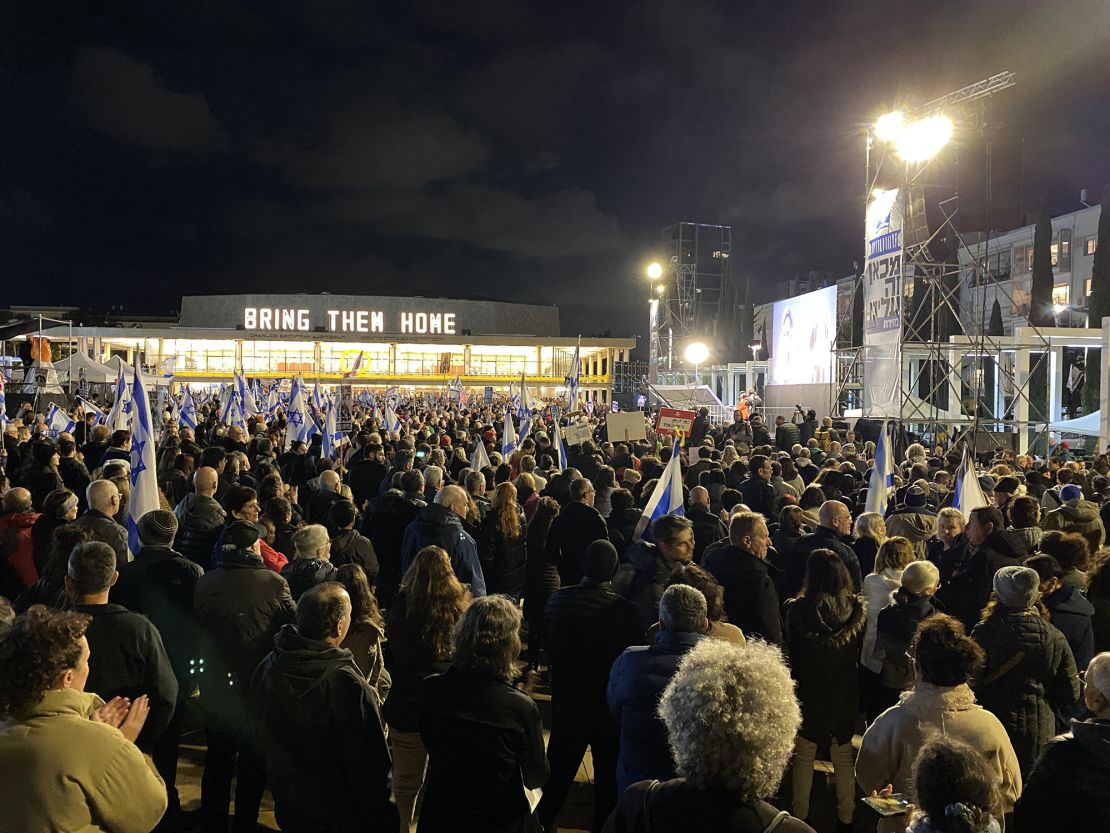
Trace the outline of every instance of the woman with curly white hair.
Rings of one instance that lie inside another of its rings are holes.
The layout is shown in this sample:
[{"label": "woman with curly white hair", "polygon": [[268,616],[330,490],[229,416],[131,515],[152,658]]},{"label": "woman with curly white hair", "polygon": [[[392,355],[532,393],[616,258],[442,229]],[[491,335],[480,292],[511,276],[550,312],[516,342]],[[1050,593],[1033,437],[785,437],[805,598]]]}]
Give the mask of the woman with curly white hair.
[{"label": "woman with curly white hair", "polygon": [[801,715],[790,674],[778,649],[759,640],[739,646],[718,640],[703,640],[683,658],[680,667],[662,695],[659,712],[668,730],[670,748],[680,777],[667,781],[642,781],[627,788],[603,833],[671,833],[675,831],[712,830],[721,833],[812,833],[812,828],[763,800],[776,792],[791,754]]}]

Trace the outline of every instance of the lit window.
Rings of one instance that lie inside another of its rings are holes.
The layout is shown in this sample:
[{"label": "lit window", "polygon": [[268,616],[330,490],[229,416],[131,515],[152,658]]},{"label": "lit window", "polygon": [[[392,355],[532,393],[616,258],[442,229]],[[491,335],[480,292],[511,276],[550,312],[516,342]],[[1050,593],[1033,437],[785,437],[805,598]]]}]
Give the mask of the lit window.
[{"label": "lit window", "polygon": [[1097,236],[1087,236],[1084,241],[1084,255],[1089,256],[1093,255],[1097,248]]},{"label": "lit window", "polygon": [[1053,305],[1058,305],[1065,306],[1069,304],[1070,288],[1068,285],[1058,285],[1053,287],[1052,298]]},{"label": "lit window", "polygon": [[1093,279],[1089,278],[1085,280],[1085,296],[1090,296],[1092,292],[1092,280]]}]

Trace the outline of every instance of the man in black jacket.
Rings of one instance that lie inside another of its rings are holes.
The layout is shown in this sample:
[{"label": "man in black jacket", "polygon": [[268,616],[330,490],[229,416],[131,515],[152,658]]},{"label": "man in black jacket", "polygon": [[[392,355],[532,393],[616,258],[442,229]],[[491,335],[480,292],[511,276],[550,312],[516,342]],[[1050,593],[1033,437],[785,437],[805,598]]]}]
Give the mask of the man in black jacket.
[{"label": "man in black jacket", "polygon": [[1003,533],[1005,526],[1000,510],[993,506],[983,506],[971,510],[965,532],[968,542],[968,547],[961,561],[956,564],[947,583],[936,594],[945,611],[961,621],[969,632],[975,627],[992,591],[994,575],[1001,567],[1019,564],[1010,544]]},{"label": "man in black jacket", "polygon": [[555,830],[555,823],[588,745],[591,750],[596,774],[593,833],[600,831],[617,800],[615,775],[619,750],[619,729],[606,704],[605,691],[612,663],[628,646],[642,642],[644,632],[636,606],[613,591],[611,582],[618,568],[617,551],[608,541],[598,540],[588,546],[582,559],[583,578],[579,584],[562,588],[550,597],[543,614],[544,639],[549,651],[552,677],[552,730],[547,752],[551,769],[537,813],[545,829]]},{"label": "man in black jacket", "polygon": [[149,697],[150,713],[137,741],[139,747],[149,752],[169,723],[177,700],[178,686],[159,633],[147,618],[120,605],[109,603],[109,590],[117,582],[116,556],[111,547],[100,541],[87,541],[74,548],[69,559],[65,585],[77,611],[93,617],[86,634],[90,649],[89,676],[85,687],[108,701],[119,695],[133,700],[143,694]]},{"label": "man in black jacket", "polygon": [[76,524],[82,528],[90,539],[108,544],[117,555],[117,568],[126,564],[129,560],[127,531],[115,521],[114,516],[119,511],[121,498],[118,488],[109,480],[97,480],[90,483],[86,491],[87,500],[89,507],[88,511],[77,520]]},{"label": "man in black jacket", "polygon": [[[274,797],[276,820],[283,830],[323,833],[346,831],[396,831],[400,821],[391,791],[391,759],[376,698],[348,650],[340,646],[351,624],[351,600],[339,583],[327,582],[305,591],[298,605],[295,625],[286,624],[274,639],[274,650],[258,665],[253,682],[259,738],[266,755],[270,787]],[[327,795],[321,796],[312,784],[326,784]]]},{"label": "man in black jacket", "polygon": [[729,527],[728,546],[714,548],[706,556],[704,566],[721,584],[729,622],[740,628],[747,637],[759,636],[774,644],[782,645],[782,625],[780,615],[780,600],[766,560],[770,544],[770,538],[765,519],[755,512],[740,512],[732,517]]},{"label": "man in black jacket", "polygon": [[380,496],[372,500],[363,519],[361,532],[371,541],[378,560],[379,571],[376,590],[376,595],[380,605],[385,608],[389,607],[402,578],[401,561],[401,549],[405,531],[426,505],[423,497],[424,481],[420,471],[408,470],[400,474],[401,491],[390,489]]},{"label": "man in black jacket", "polygon": [[705,549],[712,544],[721,540],[727,536],[727,528],[719,516],[711,511],[710,505],[711,501],[708,490],[701,486],[697,486],[690,490],[686,512],[686,517],[693,524],[695,545],[693,558],[694,562],[700,564]]},{"label": "man in black jacket", "polygon": [[828,499],[821,506],[818,514],[819,526],[813,533],[801,537],[790,552],[784,553],[783,574],[779,589],[780,598],[792,598],[798,594],[804,581],[806,564],[811,553],[817,549],[829,549],[838,555],[844,563],[852,577],[854,589],[858,593],[862,588],[862,578],[858,558],[848,542],[852,526],[851,512],[843,502]]},{"label": "man in black jacket", "polygon": [[178,792],[175,785],[179,745],[186,703],[196,687],[195,664],[198,655],[195,629],[191,615],[196,581],[203,573],[203,568],[171,549],[178,525],[174,513],[159,509],[146,513],[139,519],[137,527],[141,548],[134,561],[122,567],[112,595],[115,602],[148,618],[160,633],[178,688],[178,693],[172,718],[153,748],[153,763],[167,785],[169,801],[167,816],[172,820],[180,811]]},{"label": "man in black jacket", "polygon": [[608,531],[605,521],[594,507],[595,489],[589,480],[581,478],[570,482],[569,493],[570,501],[552,524],[546,544],[548,562],[557,564],[562,586],[577,584],[582,578],[582,559],[587,547],[594,541],[608,538]]},{"label": "man in black jacket", "polygon": [[350,461],[349,466],[348,481],[356,507],[365,509],[367,502],[377,497],[382,483],[387,473],[384,450],[380,443],[369,443],[361,449],[362,453]]},{"label": "man in black jacket", "polygon": [[274,634],[293,619],[295,607],[285,579],[268,569],[261,560],[259,540],[263,530],[249,521],[236,521],[226,529],[224,550],[217,564],[197,580],[194,596],[194,614],[199,627],[204,671],[201,702],[205,717],[208,744],[201,787],[201,815],[207,830],[226,830],[230,803],[230,786],[238,758],[235,804],[235,829],[237,833],[254,832],[266,781],[265,760],[250,722],[247,699],[252,672],[272,648]]},{"label": "man in black jacket", "polygon": [[763,455],[755,455],[750,458],[749,465],[749,476],[739,487],[745,505],[754,512],[758,512],[769,521],[773,520],[773,504],[776,492],[770,482],[773,470],[772,464],[769,458]]},{"label": "man in black jacket", "polygon": [[193,476],[194,493],[186,495],[173,511],[179,524],[174,546],[182,555],[205,569],[211,568],[213,548],[223,529],[226,513],[215,497],[218,490],[218,472],[213,468],[205,466],[197,469]]},{"label": "man in black jacket", "polygon": [[332,526],[336,531],[330,546],[330,560],[337,568],[351,562],[362,567],[370,584],[376,584],[379,571],[379,565],[372,542],[354,528],[359,515],[353,502],[346,500],[339,500],[334,503],[329,511],[329,518]]}]

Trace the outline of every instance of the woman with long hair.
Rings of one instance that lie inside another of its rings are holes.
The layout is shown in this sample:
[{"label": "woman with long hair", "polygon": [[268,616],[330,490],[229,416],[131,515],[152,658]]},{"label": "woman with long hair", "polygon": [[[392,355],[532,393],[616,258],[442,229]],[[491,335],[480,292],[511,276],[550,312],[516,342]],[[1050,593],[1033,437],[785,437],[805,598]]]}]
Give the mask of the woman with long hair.
[{"label": "woman with long hair", "polygon": [[561,586],[557,563],[548,559],[546,543],[553,522],[560,512],[560,505],[554,498],[545,497],[540,499],[532,519],[528,525],[526,537],[527,559],[527,573],[524,603],[524,610],[528,625],[528,664],[531,669],[537,668],[540,660],[541,640],[540,634],[542,614],[548,598]]},{"label": "woman with long hair", "polygon": [[525,533],[525,516],[516,499],[517,489],[511,482],[503,482],[497,486],[490,500],[491,509],[482,522],[478,539],[478,552],[488,592],[492,594],[503,594],[515,599],[521,598],[525,590],[528,560]]},{"label": "woman with long hair", "polygon": [[615,470],[609,466],[602,466],[593,480],[596,492],[594,505],[603,518],[608,518],[611,510],[610,496],[618,487]]},{"label": "woman with long hair", "polygon": [[781,558],[791,551],[800,538],[812,531],[805,513],[797,504],[788,504],[781,509],[777,528],[774,533],[772,543]]},{"label": "woman with long hair", "polygon": [[453,657],[453,630],[469,603],[469,593],[455,575],[447,551],[435,546],[427,546],[417,552],[388,611],[386,628],[391,644],[389,669],[393,686],[383,709],[383,716],[388,726],[394,766],[393,787],[400,815],[402,833],[410,829],[414,810],[422,787],[427,754],[420,733],[421,726],[417,706],[426,678],[447,670]]},{"label": "woman with long hair", "polygon": [[85,529],[73,523],[68,523],[55,529],[51,537],[51,543],[45,563],[39,571],[38,581],[14,600],[14,609],[21,613],[37,603],[55,609],[67,609],[72,607],[72,602],[65,589],[65,578],[67,574],[69,557],[74,547],[89,539]]},{"label": "woman with long hair", "polygon": [[384,620],[365,572],[359,564],[347,563],[338,568],[336,580],[344,586],[351,600],[351,625],[341,645],[352,652],[357,665],[378,697],[379,705],[387,699],[391,686],[391,677],[384,664],[383,646],[386,641]]},{"label": "woman with long hair", "polygon": [[866,624],[865,606],[861,598],[854,594],[852,578],[840,557],[829,549],[817,549],[809,557],[802,589],[798,596],[788,601],[785,608],[785,646],[798,687],[803,719],[797,740],[793,769],[793,814],[802,820],[808,816],[814,762],[819,744],[828,740],[834,769],[837,801],[838,829],[850,829],[854,812],[855,794],[852,741],[858,711],[859,693],[858,657]]},{"label": "woman with long hair", "polygon": [[861,574],[866,577],[874,570],[878,549],[887,538],[887,531],[885,522],[882,515],[876,512],[863,512],[856,519],[853,530],[853,540],[851,545],[856,554],[860,564]]},{"label": "woman with long hair", "polygon": [[524,791],[543,786],[549,773],[538,709],[528,696],[512,687],[520,645],[521,612],[506,596],[492,595],[474,600],[455,629],[454,661],[448,672],[426,679],[419,709],[420,735],[428,751],[426,789],[420,815],[419,833],[478,831],[485,833],[531,833],[540,829]]},{"label": "woman with long hair", "polygon": [[862,700],[867,721],[871,722],[897,699],[897,694],[894,690],[883,686],[881,682],[882,658],[875,653],[878,617],[881,611],[894,602],[894,594],[900,589],[902,572],[914,559],[915,553],[912,543],[904,537],[896,536],[886,539],[879,547],[873,571],[864,576],[862,588],[867,607],[867,622],[860,655],[861,669]]}]

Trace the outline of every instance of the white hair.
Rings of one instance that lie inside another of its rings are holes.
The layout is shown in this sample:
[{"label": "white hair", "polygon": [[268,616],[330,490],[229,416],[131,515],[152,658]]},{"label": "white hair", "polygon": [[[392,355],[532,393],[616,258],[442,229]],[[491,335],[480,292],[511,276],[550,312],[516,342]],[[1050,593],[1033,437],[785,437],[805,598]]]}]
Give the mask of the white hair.
[{"label": "white hair", "polygon": [[667,728],[672,755],[679,773],[698,789],[722,788],[748,802],[775,794],[792,753],[801,715],[792,680],[779,649],[760,640],[751,640],[741,647],[718,639],[704,639],[688,652],[661,697],[659,713]]},{"label": "white hair", "polygon": [[1097,654],[1090,662],[1086,670],[1084,677],[1086,684],[1102,694],[1106,699],[1110,701],[1110,651]]},{"label": "white hair", "polygon": [[426,483],[432,486],[439,487],[443,481],[443,469],[437,465],[427,465],[424,470],[424,475]]}]

